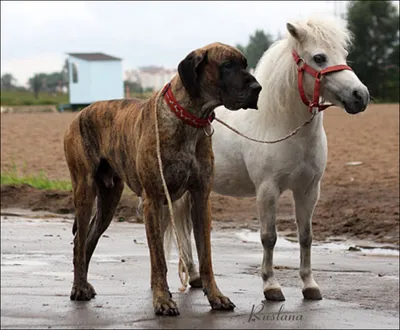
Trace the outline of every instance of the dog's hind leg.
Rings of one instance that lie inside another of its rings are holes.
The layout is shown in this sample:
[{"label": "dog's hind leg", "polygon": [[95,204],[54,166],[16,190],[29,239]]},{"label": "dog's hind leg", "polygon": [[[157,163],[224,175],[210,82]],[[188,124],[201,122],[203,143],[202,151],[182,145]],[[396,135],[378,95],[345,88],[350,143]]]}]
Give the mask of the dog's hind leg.
[{"label": "dog's hind leg", "polygon": [[120,178],[116,177],[113,178],[113,184],[112,188],[107,188],[104,181],[96,177],[97,197],[97,205],[96,214],[90,224],[88,235],[88,239],[86,247],[86,269],[88,270],[90,261],[99,239],[109,226],[121,197],[124,187],[124,183]]},{"label": "dog's hind leg", "polygon": [[167,281],[167,266],[163,246],[163,241],[161,225],[162,207],[162,202],[154,198],[149,197],[145,192],[143,195],[143,209],[147,240],[150,253],[151,271],[151,286],[153,293],[153,304],[155,315],[166,315],[173,316],[180,315],[176,304],[172,299],[172,298]]},{"label": "dog's hind leg", "polygon": [[70,300],[89,300],[97,294],[92,286],[87,280],[86,263],[86,243],[89,224],[95,197],[95,190],[93,178],[87,175],[80,178],[77,182],[73,182],[73,187],[75,210],[75,216],[76,234],[74,240],[73,258],[74,272],[74,281],[70,296]]}]

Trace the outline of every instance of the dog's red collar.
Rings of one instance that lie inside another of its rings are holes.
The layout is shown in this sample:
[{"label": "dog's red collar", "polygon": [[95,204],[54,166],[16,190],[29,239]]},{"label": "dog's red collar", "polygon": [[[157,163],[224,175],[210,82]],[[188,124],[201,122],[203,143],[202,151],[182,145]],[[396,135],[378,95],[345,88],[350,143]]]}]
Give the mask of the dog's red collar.
[{"label": "dog's red collar", "polygon": [[178,103],[174,96],[170,87],[171,86],[170,82],[166,84],[161,93],[168,105],[171,110],[176,116],[187,124],[194,127],[199,128],[204,128],[208,126],[214,120],[215,116],[214,112],[206,119],[202,119],[197,117],[186,110]]}]

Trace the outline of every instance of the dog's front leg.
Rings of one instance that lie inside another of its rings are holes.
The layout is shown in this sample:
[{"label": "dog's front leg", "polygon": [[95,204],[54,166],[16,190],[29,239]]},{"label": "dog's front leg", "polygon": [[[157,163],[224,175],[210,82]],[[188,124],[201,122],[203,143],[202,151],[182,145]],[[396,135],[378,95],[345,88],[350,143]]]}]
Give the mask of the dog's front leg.
[{"label": "dog's front leg", "polygon": [[143,195],[143,212],[147,238],[149,248],[151,265],[151,287],[153,291],[153,304],[155,315],[165,315],[174,316],[179,315],[179,311],[175,302],[170,298],[172,298],[167,281],[167,268],[163,245],[163,240],[161,226],[160,224],[162,212],[162,202],[156,199],[153,199],[145,194]]},{"label": "dog's front leg", "polygon": [[212,264],[211,247],[211,208],[209,198],[210,192],[198,191],[191,192],[193,204],[191,211],[192,220],[193,224],[193,228],[199,260],[200,274],[203,286],[203,290],[208,299],[212,309],[233,310],[235,306],[228,297],[224,296],[220,291],[217,286],[214,276]]}]

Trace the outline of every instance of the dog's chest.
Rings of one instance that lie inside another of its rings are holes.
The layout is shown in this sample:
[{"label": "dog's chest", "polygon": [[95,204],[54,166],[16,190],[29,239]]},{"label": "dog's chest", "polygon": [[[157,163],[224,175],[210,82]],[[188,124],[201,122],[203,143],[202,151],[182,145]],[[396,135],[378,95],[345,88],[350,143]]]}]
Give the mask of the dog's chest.
[{"label": "dog's chest", "polygon": [[183,193],[187,190],[189,181],[192,177],[196,177],[199,172],[200,168],[200,163],[196,157],[195,153],[195,149],[191,150],[186,146],[178,151],[172,151],[164,154],[163,161],[163,171],[165,180],[167,184],[168,189],[172,199],[180,198]]}]

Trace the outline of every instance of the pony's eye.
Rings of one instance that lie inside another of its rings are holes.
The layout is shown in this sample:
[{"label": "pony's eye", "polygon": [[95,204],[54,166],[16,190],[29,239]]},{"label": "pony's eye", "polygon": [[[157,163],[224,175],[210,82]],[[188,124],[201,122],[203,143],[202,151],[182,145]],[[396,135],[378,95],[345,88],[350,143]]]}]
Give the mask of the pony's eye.
[{"label": "pony's eye", "polygon": [[313,60],[318,64],[322,64],[326,62],[327,60],[326,55],[322,54],[318,54],[314,56],[313,55]]}]

